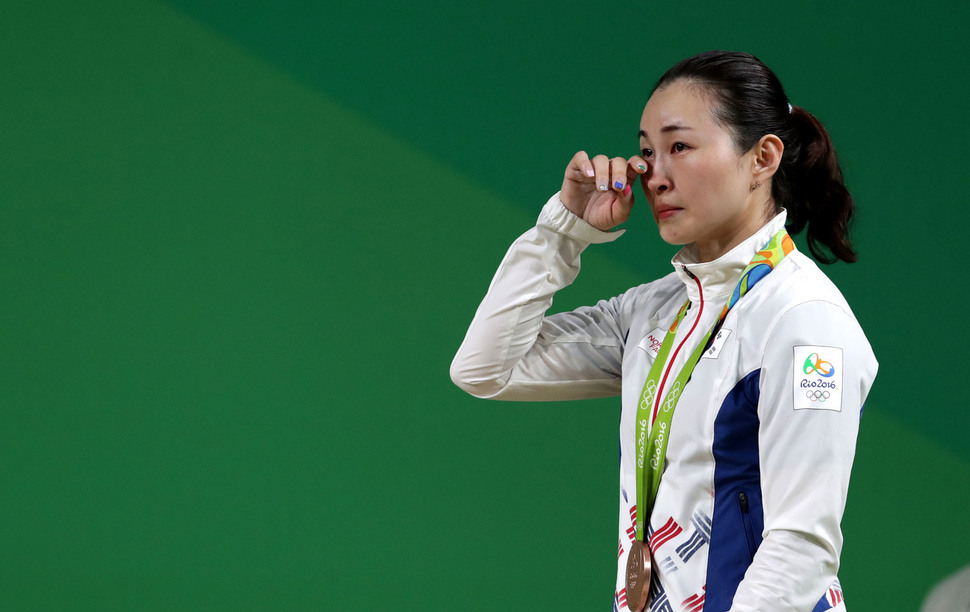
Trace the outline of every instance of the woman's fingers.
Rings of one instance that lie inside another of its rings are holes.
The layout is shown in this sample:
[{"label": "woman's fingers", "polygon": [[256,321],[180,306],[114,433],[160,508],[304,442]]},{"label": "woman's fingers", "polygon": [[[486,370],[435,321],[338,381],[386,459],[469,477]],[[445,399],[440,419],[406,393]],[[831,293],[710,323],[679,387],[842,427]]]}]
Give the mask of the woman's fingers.
[{"label": "woman's fingers", "polygon": [[591,160],[594,171],[597,190],[604,192],[609,190],[610,186],[610,160],[604,155],[597,155]]},{"label": "woman's fingers", "polygon": [[611,181],[610,187],[615,191],[622,192],[626,187],[628,183],[627,170],[628,163],[626,159],[619,157],[610,159]]},{"label": "woman's fingers", "polygon": [[567,178],[580,182],[592,178],[598,191],[623,191],[627,185],[633,182],[637,176],[647,171],[647,163],[641,156],[633,156],[629,160],[621,157],[608,158],[604,155],[598,155],[590,159],[585,151],[578,151],[570,161],[567,171]]},{"label": "woman's fingers", "polygon": [[590,198],[590,194],[595,192],[594,182],[595,178],[594,166],[585,151],[578,151],[567,165],[560,194],[560,198],[566,208],[578,216],[583,217]]},{"label": "woman's fingers", "polygon": [[579,151],[572,158],[567,168],[567,178],[581,182],[594,178],[594,173],[593,166],[586,151]]},{"label": "woman's fingers", "polygon": [[645,174],[648,169],[647,161],[642,157],[638,155],[635,155],[628,160],[626,172],[628,183],[632,184],[638,176]]},{"label": "woman's fingers", "polygon": [[599,229],[608,230],[625,221],[629,216],[634,200],[631,186],[638,176],[648,171],[648,165],[641,156],[635,156],[628,159],[621,157],[608,158],[604,155],[597,155],[591,159],[585,151],[579,151],[571,159],[567,168],[564,182],[560,197],[566,208]]},{"label": "woman's fingers", "polygon": [[597,189],[602,192],[611,191],[621,192],[636,179],[638,175],[646,172],[647,168],[645,160],[639,156],[635,156],[629,159],[618,157],[610,159],[603,155],[598,155],[591,160],[594,170]]}]

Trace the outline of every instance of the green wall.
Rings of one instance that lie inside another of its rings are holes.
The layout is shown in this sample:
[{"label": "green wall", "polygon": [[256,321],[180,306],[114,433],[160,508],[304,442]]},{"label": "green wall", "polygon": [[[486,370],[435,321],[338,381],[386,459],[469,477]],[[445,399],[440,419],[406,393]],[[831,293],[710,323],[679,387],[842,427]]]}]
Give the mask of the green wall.
[{"label": "green wall", "polygon": [[[779,73],[793,101],[817,114],[829,126],[860,209],[856,232],[861,262],[828,269],[853,306],[882,364],[867,406],[844,526],[843,585],[852,611],[913,610],[935,581],[969,561],[970,414],[955,384],[968,334],[962,307],[968,296],[957,249],[967,226],[961,195],[970,87],[966,75],[968,4],[744,3],[414,2],[379,0],[340,4],[292,0],[122,0],[81,2],[4,2],[0,19],[0,610],[368,610],[606,610],[611,604],[615,555],[616,401],[516,404],[476,401],[450,385],[447,366],[508,242],[530,225],[575,149],[633,154],[639,114],[653,80],[677,59],[712,47],[755,52]],[[624,240],[589,251],[580,280],[556,301],[561,310],[593,301],[665,273],[671,253],[641,209]]]}]

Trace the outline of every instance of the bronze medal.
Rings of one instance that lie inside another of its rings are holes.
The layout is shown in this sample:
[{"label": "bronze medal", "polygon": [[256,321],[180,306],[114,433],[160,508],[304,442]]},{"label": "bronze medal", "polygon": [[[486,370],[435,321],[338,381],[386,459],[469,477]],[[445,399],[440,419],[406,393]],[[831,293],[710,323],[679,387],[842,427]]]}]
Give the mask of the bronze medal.
[{"label": "bronze medal", "polygon": [[649,597],[649,589],[651,577],[651,561],[649,548],[642,542],[634,539],[628,558],[626,570],[626,594],[628,608],[635,612],[642,612],[646,607]]}]

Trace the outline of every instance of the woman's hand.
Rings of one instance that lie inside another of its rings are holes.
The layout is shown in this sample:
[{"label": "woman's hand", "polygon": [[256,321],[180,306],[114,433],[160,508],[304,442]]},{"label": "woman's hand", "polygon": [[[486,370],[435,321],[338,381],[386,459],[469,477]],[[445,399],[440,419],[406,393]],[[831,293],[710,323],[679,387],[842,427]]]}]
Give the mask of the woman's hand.
[{"label": "woman's hand", "polygon": [[629,160],[618,157],[610,159],[603,155],[598,155],[591,160],[585,151],[579,151],[573,157],[565,171],[560,197],[566,208],[600,231],[607,231],[626,221],[629,217],[634,200],[631,186],[638,176],[647,171],[647,164],[641,156],[633,156]]}]

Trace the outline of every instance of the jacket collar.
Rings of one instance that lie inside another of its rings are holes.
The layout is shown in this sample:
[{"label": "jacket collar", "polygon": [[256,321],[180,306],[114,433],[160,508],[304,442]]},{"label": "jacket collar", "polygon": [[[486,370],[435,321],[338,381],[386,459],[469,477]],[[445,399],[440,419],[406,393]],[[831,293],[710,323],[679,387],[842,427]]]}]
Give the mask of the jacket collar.
[{"label": "jacket collar", "polygon": [[787,213],[784,209],[754,234],[715,261],[701,263],[697,261],[696,245],[691,244],[684,247],[670,260],[676,272],[686,286],[690,300],[695,303],[699,297],[697,282],[688,274],[687,270],[697,278],[703,288],[705,300],[722,297],[731,293],[745,268],[752,260],[756,252],[764,246],[785,224]]}]

